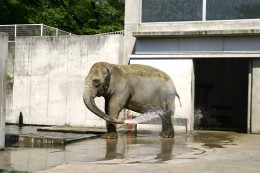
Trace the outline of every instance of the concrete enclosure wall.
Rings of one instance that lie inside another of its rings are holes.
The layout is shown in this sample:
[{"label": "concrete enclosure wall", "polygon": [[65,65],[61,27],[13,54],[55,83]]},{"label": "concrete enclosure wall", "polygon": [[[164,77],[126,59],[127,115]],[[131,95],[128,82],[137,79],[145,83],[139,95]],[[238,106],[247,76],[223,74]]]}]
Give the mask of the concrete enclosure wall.
[{"label": "concrete enclosure wall", "polygon": [[[123,48],[121,46],[123,35],[98,35],[96,36],[71,36],[49,37],[21,37],[16,39],[15,54],[14,76],[13,97],[13,105],[12,112],[6,117],[6,121],[10,123],[17,123],[20,112],[22,112],[23,118],[23,122],[27,124],[56,125],[61,125],[101,127],[105,126],[105,121],[92,114],[85,106],[82,99],[85,78],[89,70],[93,64],[99,61],[105,61],[118,64],[120,63],[121,51]],[[96,101],[98,106],[103,109],[104,105],[104,101],[99,97]]]},{"label": "concrete enclosure wall", "polygon": [[259,108],[260,102],[260,97],[259,93],[260,87],[260,59],[253,59],[252,72],[252,103],[251,108],[252,110],[251,115],[252,113],[251,120],[251,132],[254,133],[260,133],[260,106]]},{"label": "concrete enclosure wall", "polygon": [[0,33],[0,149],[4,148],[5,144],[5,127],[6,105],[6,69],[7,57],[8,39],[8,35],[6,34]]},{"label": "concrete enclosure wall", "polygon": [[187,130],[193,130],[193,128],[191,124],[193,114],[192,109],[193,101],[191,95],[192,97],[191,85],[193,69],[193,63],[192,59],[187,59],[183,60],[177,59],[162,59],[159,58],[155,59],[130,59],[130,63],[133,64],[143,64],[152,66],[157,68],[165,72],[171,77],[173,81],[180,98],[182,105],[180,107],[180,103],[177,97],[175,99],[175,111],[174,118],[184,118],[188,120],[187,125]]}]

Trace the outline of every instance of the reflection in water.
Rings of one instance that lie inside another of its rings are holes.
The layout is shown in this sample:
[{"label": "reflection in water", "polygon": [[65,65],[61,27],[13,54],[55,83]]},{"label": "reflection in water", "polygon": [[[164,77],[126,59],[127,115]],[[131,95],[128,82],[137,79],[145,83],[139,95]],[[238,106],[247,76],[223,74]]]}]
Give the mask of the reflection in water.
[{"label": "reflection in water", "polygon": [[72,143],[63,147],[56,147],[34,146],[34,148],[23,147],[11,148],[1,151],[0,152],[0,168],[30,171],[35,171],[50,168],[58,165],[78,162],[91,163],[95,162],[96,163],[121,164],[122,163],[126,164],[139,163],[161,163],[172,159],[184,153],[190,152],[190,149],[185,148],[185,143],[187,140],[187,135],[175,136],[175,139],[169,138],[170,139],[158,137],[158,134],[139,134],[136,136],[134,132],[133,134],[119,134],[119,139],[110,139],[98,138]]},{"label": "reflection in water", "polygon": [[159,159],[163,161],[167,161],[172,159],[172,154],[173,156],[172,151],[173,153],[174,139],[172,138],[161,138],[161,151],[158,155],[157,153],[157,159]]},{"label": "reflection in water", "polygon": [[106,152],[105,159],[109,160],[112,159],[120,159],[124,158],[124,153],[121,153],[117,152],[117,149],[118,139],[105,139],[106,141]]},{"label": "reflection in water", "polygon": [[[127,134],[120,132],[118,139],[111,139],[97,138],[71,143],[65,146],[43,145],[35,145],[37,144],[22,146],[24,145],[18,145],[15,149],[12,144],[4,150],[0,150],[0,169],[10,169],[32,171],[32,172],[49,168],[59,165],[79,162],[77,163],[121,164],[146,163],[159,164],[174,159],[193,158],[206,152],[203,148],[211,149],[216,148],[222,148],[230,145],[234,145],[233,138],[236,133],[226,132],[216,132],[204,131],[196,132],[191,135],[184,133],[176,133],[175,138],[162,138],[158,136],[160,130],[151,132],[142,130],[142,131],[127,133]],[[22,132],[28,128],[23,127]],[[197,144],[193,146],[194,142]]]},{"label": "reflection in water", "polygon": [[174,139],[172,138],[161,138],[156,136],[139,138],[130,133],[123,137],[122,136],[117,139],[106,139],[106,149],[105,160],[120,159],[133,158],[134,156],[136,162],[142,162],[142,160],[138,160],[138,157],[142,158],[148,156],[155,156],[150,158],[152,158],[157,162],[167,161],[172,159],[173,155]]}]

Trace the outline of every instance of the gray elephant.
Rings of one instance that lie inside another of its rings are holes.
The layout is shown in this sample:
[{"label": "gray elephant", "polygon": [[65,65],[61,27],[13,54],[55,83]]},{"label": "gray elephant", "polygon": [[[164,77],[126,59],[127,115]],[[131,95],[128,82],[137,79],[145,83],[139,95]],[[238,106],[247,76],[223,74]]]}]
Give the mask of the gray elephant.
[{"label": "gray elephant", "polygon": [[[140,113],[144,113],[156,111],[162,119],[162,131],[160,135],[167,138],[172,138],[174,135],[174,131],[172,121],[172,117],[175,111],[175,96],[179,97],[179,96],[171,79],[167,74],[153,67],[149,66],[136,64],[128,65],[117,65],[104,62],[99,62],[94,64],[90,70],[88,75],[85,80],[85,87],[83,97],[84,103],[89,110],[101,118],[107,121],[107,129],[106,138],[117,138],[116,124],[123,124],[123,121],[118,120],[119,113],[124,108]],[[101,111],[96,105],[93,98],[103,96],[105,100],[105,112]]]}]

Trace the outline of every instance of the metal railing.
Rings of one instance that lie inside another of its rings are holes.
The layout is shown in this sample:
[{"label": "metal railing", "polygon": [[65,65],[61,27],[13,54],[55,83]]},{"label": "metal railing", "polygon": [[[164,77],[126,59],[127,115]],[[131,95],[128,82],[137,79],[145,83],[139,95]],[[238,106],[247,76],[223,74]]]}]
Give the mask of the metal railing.
[{"label": "metal railing", "polygon": [[124,30],[120,31],[117,31],[104,33],[96,34],[97,35],[124,35]]},{"label": "metal railing", "polygon": [[0,25],[0,32],[4,32],[9,34],[9,42],[15,42],[16,37],[21,36],[54,36],[69,35],[73,35],[72,33],[61,30],[57,28],[52,27],[42,24],[16,24],[14,25]]}]

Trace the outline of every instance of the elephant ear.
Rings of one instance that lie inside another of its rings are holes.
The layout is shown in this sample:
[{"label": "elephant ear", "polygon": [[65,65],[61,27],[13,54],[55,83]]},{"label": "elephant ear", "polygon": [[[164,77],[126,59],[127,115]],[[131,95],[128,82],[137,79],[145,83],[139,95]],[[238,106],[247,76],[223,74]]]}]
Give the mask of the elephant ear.
[{"label": "elephant ear", "polygon": [[105,89],[109,89],[108,88],[110,84],[110,80],[111,76],[110,70],[107,68],[106,67],[107,72],[105,76],[105,80],[103,81],[105,81],[104,86]]}]

